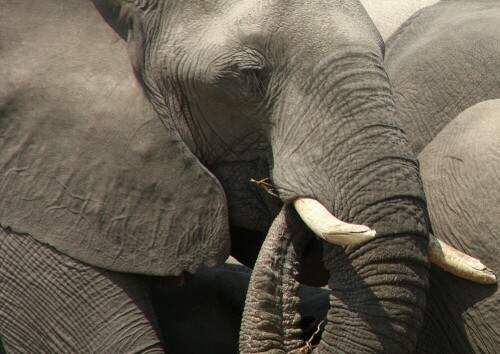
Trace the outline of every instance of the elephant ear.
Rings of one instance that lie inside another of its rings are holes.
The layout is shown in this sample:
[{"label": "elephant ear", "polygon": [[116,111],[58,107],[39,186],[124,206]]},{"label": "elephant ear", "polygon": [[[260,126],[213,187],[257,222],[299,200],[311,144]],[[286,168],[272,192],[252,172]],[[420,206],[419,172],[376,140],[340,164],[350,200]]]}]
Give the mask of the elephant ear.
[{"label": "elephant ear", "polygon": [[[176,129],[163,125],[146,98],[131,69],[125,43],[107,26],[94,8],[86,2],[75,1],[73,5],[81,7],[76,18],[71,15],[73,8],[59,7],[47,11],[47,16],[33,16],[32,27],[39,30],[23,32],[7,21],[0,29],[5,34],[16,30],[16,49],[1,51],[2,73],[0,111],[0,225],[20,233],[26,233],[72,257],[96,266],[117,271],[166,276],[197,272],[223,263],[229,254],[229,235],[225,195],[218,181],[197,159],[184,144]],[[33,5],[35,11],[44,11],[43,6]],[[61,28],[65,28],[65,36],[57,35]],[[15,1],[10,7],[17,11]]]}]

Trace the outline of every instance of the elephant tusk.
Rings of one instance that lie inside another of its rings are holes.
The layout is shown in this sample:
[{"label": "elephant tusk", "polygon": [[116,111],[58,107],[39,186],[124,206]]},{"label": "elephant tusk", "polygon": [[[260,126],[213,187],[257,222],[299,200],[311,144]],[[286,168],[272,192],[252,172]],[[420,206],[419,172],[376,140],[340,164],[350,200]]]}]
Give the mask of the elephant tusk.
[{"label": "elephant tusk", "polygon": [[293,203],[298,213],[307,226],[319,237],[331,243],[345,246],[358,244],[374,239],[376,232],[365,225],[350,224],[342,221],[333,216],[324,206],[315,199],[307,198],[297,198]]},{"label": "elephant tusk", "polygon": [[[375,231],[364,225],[351,224],[343,222],[335,217],[320,203],[317,200],[309,198],[298,198],[293,203],[298,213],[307,226],[319,237],[331,243],[345,246],[359,244],[373,239],[377,235]],[[497,282],[496,277],[493,271],[485,266],[482,262],[461,252],[439,240],[430,233],[429,248],[429,257],[431,262],[448,272],[462,278],[481,284],[492,284]]]},{"label": "elephant tusk", "polygon": [[438,239],[434,235],[430,234],[429,245],[429,258],[431,262],[448,272],[462,278],[481,284],[493,284],[497,281],[496,276],[492,270],[488,268],[479,260],[467,255]]}]

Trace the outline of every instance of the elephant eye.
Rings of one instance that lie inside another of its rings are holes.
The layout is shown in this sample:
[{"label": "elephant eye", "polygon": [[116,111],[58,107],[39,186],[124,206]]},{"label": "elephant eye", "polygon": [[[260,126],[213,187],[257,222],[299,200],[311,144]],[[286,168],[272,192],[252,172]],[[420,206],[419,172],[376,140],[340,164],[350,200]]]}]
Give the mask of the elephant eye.
[{"label": "elephant eye", "polygon": [[242,79],[242,85],[241,89],[245,95],[256,97],[264,97],[266,94],[270,79],[270,75],[269,71],[265,68],[259,67],[250,67],[246,68],[240,68]]}]

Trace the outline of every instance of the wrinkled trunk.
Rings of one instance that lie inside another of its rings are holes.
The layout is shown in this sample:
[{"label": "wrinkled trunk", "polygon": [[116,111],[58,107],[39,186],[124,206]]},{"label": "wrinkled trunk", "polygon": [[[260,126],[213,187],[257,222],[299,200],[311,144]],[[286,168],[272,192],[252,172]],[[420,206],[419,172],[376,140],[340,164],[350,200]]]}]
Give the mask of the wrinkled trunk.
[{"label": "wrinkled trunk", "polygon": [[422,322],[425,305],[425,294],[427,286],[427,270],[422,243],[409,233],[396,236],[383,238],[360,247],[352,247],[343,252],[330,245],[325,248],[325,265],[330,272],[329,286],[332,290],[330,301],[331,306],[328,316],[328,322],[317,352],[336,352],[341,351],[352,352],[405,353],[413,351]]},{"label": "wrinkled trunk", "polygon": [[303,343],[299,338],[300,333],[298,307],[299,298],[297,294],[298,282],[295,280],[298,274],[298,265],[300,257],[310,237],[293,208],[285,205],[273,223],[263,244],[253,271],[249,286],[240,334],[240,353],[287,353],[302,347]]},{"label": "wrinkled trunk", "polygon": [[[325,264],[330,273],[329,285],[332,290],[330,301],[331,307],[327,317],[328,321],[319,346],[314,350],[319,353],[356,352],[401,353],[413,351],[421,324],[425,301],[427,270],[426,262],[422,260],[422,248],[415,245],[414,235],[382,238],[362,246],[344,248],[332,245],[325,245]],[[308,353],[313,349],[310,343],[305,343],[298,339],[300,334],[299,324],[300,320],[297,310],[299,300],[295,293],[299,283],[295,281],[298,271],[298,261],[311,234],[300,220],[291,206],[285,206],[274,222],[259,255],[249,287],[240,335],[240,353]]]},{"label": "wrinkled trunk", "polygon": [[[307,86],[296,82],[283,90],[282,94],[310,95],[309,105],[297,99],[286,101],[277,113],[287,117],[287,124],[277,122],[273,137],[274,161],[273,180],[281,198],[287,203],[301,196],[317,199],[335,216],[346,222],[367,225],[378,232],[376,239],[365,244],[344,248],[324,243],[324,265],[330,273],[331,303],[327,324],[317,351],[321,353],[364,353],[368,352],[399,353],[412,352],[423,320],[428,267],[427,253],[428,235],[428,221],[423,190],[417,163],[404,134],[397,123],[388,81],[378,57],[364,54],[355,59],[351,56],[333,58],[320,68],[317,81]],[[267,317],[276,285],[270,277],[263,273],[254,274],[256,290],[251,288],[247,300],[247,307],[261,305],[245,313],[254,312],[262,320]],[[270,299],[266,304],[251,302],[252,291]],[[261,339],[267,331],[274,331],[271,325],[252,332]],[[331,71],[340,73],[333,82],[327,82]],[[313,87],[322,89],[323,95],[314,92]],[[277,270],[265,270],[272,275]],[[267,255],[261,254],[260,259],[264,260]],[[263,248],[261,253],[270,252]]]}]

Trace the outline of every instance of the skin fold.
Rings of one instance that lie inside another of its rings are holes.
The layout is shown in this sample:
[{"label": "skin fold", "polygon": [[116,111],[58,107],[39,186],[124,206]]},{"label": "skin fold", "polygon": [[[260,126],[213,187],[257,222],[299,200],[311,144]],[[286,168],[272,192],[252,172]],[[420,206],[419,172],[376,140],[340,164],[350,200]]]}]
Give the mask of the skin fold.
[{"label": "skin fold", "polygon": [[[358,1],[258,1],[93,1],[94,8],[87,2],[48,0],[41,2],[1,2],[8,15],[0,33],[2,49],[1,124],[2,152],[0,225],[16,235],[30,234],[33,250],[43,243],[80,263],[131,277],[167,277],[194,274],[224,263],[239,229],[251,236],[266,233],[283,206],[287,209],[297,197],[315,198],[340,220],[369,226],[377,231],[377,240],[346,248],[323,243],[323,255],[317,255],[329,275],[330,308],[318,352],[369,352],[402,353],[414,351],[425,310],[429,263],[427,256],[429,221],[417,161],[399,121],[383,59],[383,40]],[[277,334],[274,327],[249,327],[242,333],[260,346],[283,351],[296,339],[295,286],[286,286],[280,313],[292,326]],[[272,296],[275,286],[257,274],[251,290]],[[280,252],[275,257],[262,257],[277,266],[295,264],[289,252]],[[290,233],[312,237],[305,227],[284,217]],[[118,288],[118,307],[130,301],[128,284]],[[270,179],[277,198],[251,180]],[[123,333],[118,322],[107,342],[119,344]],[[137,324],[138,328],[155,332],[155,318]],[[0,312],[2,329],[16,321]],[[267,320],[268,313],[256,306],[248,310]],[[43,327],[39,320],[20,324],[26,329]],[[75,326],[89,319],[83,310],[75,318]],[[31,291],[25,291],[18,300],[29,305]],[[42,338],[29,349],[41,348],[49,338]],[[6,237],[4,242],[10,246],[16,238]],[[11,276],[16,275],[5,265],[1,267]],[[65,336],[66,343],[74,343],[72,336]],[[272,344],[263,338],[279,338]]]}]

